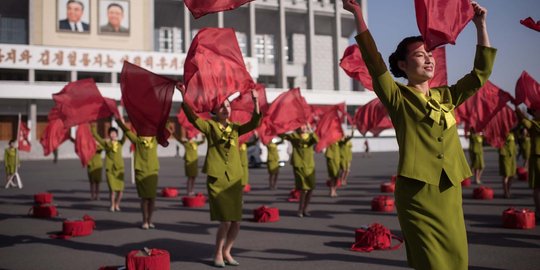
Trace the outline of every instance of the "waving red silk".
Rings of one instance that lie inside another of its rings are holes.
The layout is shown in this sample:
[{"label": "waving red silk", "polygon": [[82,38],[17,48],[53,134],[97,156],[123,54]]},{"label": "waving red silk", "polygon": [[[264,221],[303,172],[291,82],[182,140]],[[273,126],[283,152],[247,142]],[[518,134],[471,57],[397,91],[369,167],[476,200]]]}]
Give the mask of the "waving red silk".
[{"label": "waving red silk", "polygon": [[490,145],[496,148],[501,148],[504,144],[507,136],[512,128],[516,127],[517,121],[516,116],[514,111],[506,104],[500,111],[498,111],[484,129],[483,133],[486,140]]},{"label": "waving red silk", "polygon": [[167,122],[172,104],[172,98],[177,82],[164,76],[158,75],[125,61],[123,67],[121,74],[121,82],[122,100],[128,114],[130,121],[133,125],[139,136],[156,136],[158,143],[165,147],[168,145],[168,140],[170,133],[166,127]]},{"label": "waving red silk", "polygon": [[263,144],[267,144],[276,136],[283,133],[294,130],[308,123],[310,112],[309,106],[301,95],[299,88],[293,88],[279,95],[269,107],[268,111],[263,117],[261,125],[258,130],[260,138]]},{"label": "waving red silk", "polygon": [[457,37],[467,24],[473,18],[474,12],[470,0],[415,0],[415,7],[417,23],[419,30],[423,37],[427,50],[430,51],[439,46],[450,43],[454,44]]},{"label": "waving red silk", "polygon": [[445,47],[440,47],[433,50],[432,53],[435,60],[435,67],[434,76],[429,82],[429,87],[432,88],[448,85],[447,78],[446,55]]},{"label": "waving red silk", "polygon": [[200,30],[193,40],[185,60],[184,69],[184,74],[185,90],[181,89],[183,91],[185,100],[195,112],[209,112],[219,107],[224,102],[226,98],[236,92],[245,93],[256,87],[251,76],[246,69],[242,55],[240,51],[234,30],[230,28],[205,28]]},{"label": "waving red silk", "polygon": [[177,115],[177,118],[178,122],[185,133],[185,135],[187,139],[191,139],[197,136],[200,132],[200,131],[193,126],[188,120],[184,113],[182,108],[181,107]]},{"label": "waving red silk", "polygon": [[540,32],[540,21],[536,21],[536,22],[530,17],[527,18],[519,21],[521,24],[527,27],[536,31]]},{"label": "waving red silk", "polygon": [[328,110],[321,118],[315,131],[316,135],[319,137],[319,141],[315,147],[315,151],[320,152],[325,148],[334,143],[338,141],[345,136],[341,124],[342,114],[339,109],[339,106],[333,106],[332,109]]},{"label": "waving red silk", "polygon": [[[237,123],[244,124],[250,121],[251,119],[254,108],[251,92],[246,92],[231,102],[231,113],[230,120]],[[259,97],[258,99],[260,112],[265,115],[269,107],[266,96],[266,90],[264,84],[257,84],[256,89],[258,93]],[[248,141],[252,137],[256,130],[252,130],[252,131],[243,135],[239,137],[239,143],[242,144]]]},{"label": "waving red silk", "polygon": [[379,99],[375,98],[363,106],[359,107],[358,108],[355,113],[354,119],[356,126],[360,133],[364,136],[369,130],[374,136],[378,136],[383,130],[394,127],[388,117],[388,113],[386,109]]},{"label": "waving red silk", "polygon": [[366,65],[362,57],[358,46],[355,44],[348,47],[345,51],[340,61],[340,66],[345,72],[348,76],[360,82],[365,88],[369,90],[373,90],[372,79],[369,73]]},{"label": "waving red silk", "polygon": [[103,98],[96,85],[93,79],[85,79],[69,83],[58,93],[52,95],[65,126],[69,127],[103,118],[109,117],[114,114],[118,117],[118,113],[115,107],[111,109],[110,104]]},{"label": "waving red silk", "polygon": [[249,2],[254,0],[184,0],[185,4],[188,8],[196,20],[197,19],[208,14],[223,11],[232,10],[237,8]]},{"label": "waving red silk", "polygon": [[56,149],[59,148],[57,147],[69,138],[69,129],[65,127],[63,122],[60,118],[60,113],[58,108],[53,107],[49,113],[48,118],[49,122],[44,131],[40,139],[40,143],[43,147],[44,155],[47,156]]},{"label": "waving red silk", "polygon": [[28,135],[29,137],[30,130],[25,123],[22,122],[22,119],[19,123],[18,145],[18,150],[28,152],[32,151],[31,150],[31,145],[29,140],[28,139]]},{"label": "waving red silk", "polygon": [[91,128],[89,123],[85,123],[78,126],[77,128],[75,142],[75,152],[79,157],[83,166],[86,167],[93,156],[95,155],[97,147],[95,140],[92,135]]},{"label": "waving red silk", "polygon": [[461,105],[463,108],[461,109],[462,121],[466,122],[466,126],[474,128],[478,132],[482,131],[486,125],[490,122],[491,118],[505,106],[507,102],[513,100],[513,97],[508,93],[504,91],[489,81],[487,81],[483,87],[473,96],[469,98],[466,102]]},{"label": "waving red silk", "polygon": [[527,107],[536,110],[540,110],[540,84],[531,76],[524,70],[521,75],[516,84],[515,92],[516,98],[516,104],[525,103]]}]

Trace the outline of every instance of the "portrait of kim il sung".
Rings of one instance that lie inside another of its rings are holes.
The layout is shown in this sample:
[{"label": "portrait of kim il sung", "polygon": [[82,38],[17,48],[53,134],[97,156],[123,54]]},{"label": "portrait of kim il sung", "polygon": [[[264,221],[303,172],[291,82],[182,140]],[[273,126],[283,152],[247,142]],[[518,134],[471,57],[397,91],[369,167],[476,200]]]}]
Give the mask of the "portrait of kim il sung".
[{"label": "portrait of kim il sung", "polygon": [[129,1],[125,0],[99,0],[99,33],[107,35],[129,35],[130,29],[130,13],[129,15],[130,10]]},{"label": "portrait of kim il sung", "polygon": [[63,32],[82,33],[90,33],[90,0],[57,0],[57,31]]}]

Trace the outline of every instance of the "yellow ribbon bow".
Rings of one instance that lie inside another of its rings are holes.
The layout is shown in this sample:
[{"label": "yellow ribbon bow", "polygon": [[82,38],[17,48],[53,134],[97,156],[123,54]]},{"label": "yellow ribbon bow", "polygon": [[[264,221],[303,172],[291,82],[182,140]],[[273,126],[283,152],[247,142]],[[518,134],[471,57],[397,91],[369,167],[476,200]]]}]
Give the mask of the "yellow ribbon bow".
[{"label": "yellow ribbon bow", "polygon": [[514,141],[515,139],[513,134],[511,133],[510,133],[507,138],[507,141],[510,142]]},{"label": "yellow ribbon bow", "polygon": [[482,143],[483,142],[483,138],[479,136],[477,138],[476,136],[476,140],[478,143]]},{"label": "yellow ribbon bow", "polygon": [[116,141],[112,141],[112,150],[115,154],[117,152],[119,147],[119,143]]},{"label": "yellow ribbon bow", "polygon": [[441,104],[436,100],[432,98],[427,101],[428,106],[432,109],[429,113],[429,117],[436,123],[440,123],[443,118],[445,121],[445,129],[447,129],[451,127],[456,124],[456,121],[452,113],[453,108],[454,110],[454,105],[449,103],[445,103]]},{"label": "yellow ribbon bow", "polygon": [[247,146],[245,143],[241,145],[241,149],[242,151],[246,151],[247,150]]},{"label": "yellow ribbon bow", "polygon": [[309,134],[307,133],[303,133],[302,132],[301,137],[303,140],[307,140],[309,138]]},{"label": "yellow ribbon bow", "polygon": [[195,150],[197,149],[197,143],[193,141],[190,141],[189,144],[192,149]]},{"label": "yellow ribbon bow", "polygon": [[143,144],[145,148],[150,148],[152,145],[152,139],[151,137],[149,138],[143,138],[142,140],[142,144]]},{"label": "yellow ribbon bow", "polygon": [[219,122],[219,126],[222,131],[221,141],[225,141],[223,142],[229,141],[231,147],[236,145],[233,139],[231,139],[232,128],[230,123],[225,127],[220,123]]}]

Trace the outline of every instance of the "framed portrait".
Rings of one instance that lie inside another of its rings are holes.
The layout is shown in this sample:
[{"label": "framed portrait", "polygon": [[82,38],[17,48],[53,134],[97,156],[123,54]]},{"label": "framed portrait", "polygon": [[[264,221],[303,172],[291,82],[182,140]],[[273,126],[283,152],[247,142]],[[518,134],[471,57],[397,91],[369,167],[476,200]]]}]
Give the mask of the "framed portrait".
[{"label": "framed portrait", "polygon": [[130,35],[130,6],[129,0],[99,0],[99,16],[98,22],[99,34],[108,35]]},{"label": "framed portrait", "polygon": [[57,28],[57,32],[85,33],[87,34],[90,33],[90,17],[90,0],[57,0],[57,10],[56,14]]}]

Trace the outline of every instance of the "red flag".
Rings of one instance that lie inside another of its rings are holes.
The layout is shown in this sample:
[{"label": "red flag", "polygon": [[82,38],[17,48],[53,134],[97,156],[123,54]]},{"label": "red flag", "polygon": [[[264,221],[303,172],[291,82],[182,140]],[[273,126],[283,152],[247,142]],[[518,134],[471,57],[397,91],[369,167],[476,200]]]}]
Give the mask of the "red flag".
[{"label": "red flag", "polygon": [[320,121],[315,132],[319,138],[319,142],[315,145],[315,151],[319,152],[330,145],[338,141],[345,136],[341,124],[341,119],[343,116],[339,109],[339,106],[333,106],[333,108],[329,110],[322,116]]},{"label": "red flag", "polygon": [[254,0],[184,0],[185,4],[190,11],[196,20],[197,19],[208,14],[223,11],[232,10],[237,8],[249,2]]},{"label": "red flag", "polygon": [[527,18],[519,21],[521,24],[527,27],[536,31],[540,32],[540,21],[536,21],[536,22],[530,17]]},{"label": "red flag", "polygon": [[97,146],[92,134],[90,125],[89,123],[85,123],[78,126],[77,128],[75,142],[75,152],[79,157],[83,166],[86,167],[88,163],[96,153]]},{"label": "red flag", "polygon": [[18,150],[28,152],[32,151],[31,150],[31,145],[29,140],[28,139],[28,135],[29,137],[30,130],[25,123],[22,122],[22,119],[19,123],[18,145]]},{"label": "red flag", "polygon": [[360,82],[365,88],[369,90],[373,90],[372,79],[369,73],[366,65],[362,57],[358,46],[355,44],[348,47],[345,51],[339,65],[346,73],[350,77]]},{"label": "red flag", "polygon": [[205,28],[200,30],[193,40],[185,60],[184,69],[184,74],[185,90],[181,89],[184,93],[185,102],[187,102],[195,112],[209,112],[220,106],[224,102],[226,98],[236,92],[244,93],[254,88],[255,84],[251,76],[246,69],[242,55],[240,51],[234,30],[230,28]]},{"label": "red flag", "polygon": [[293,88],[279,95],[269,107],[268,112],[264,116],[260,127],[258,130],[260,139],[264,145],[268,144],[275,136],[298,128],[308,123],[310,110],[306,112],[306,108],[309,108],[304,98],[301,96],[299,88]]},{"label": "red flag", "polygon": [[[230,117],[231,121],[236,122],[241,124],[245,124],[251,120],[254,107],[252,96],[250,92],[246,92],[231,102],[231,115]],[[265,115],[269,107],[266,96],[266,90],[264,84],[257,84],[256,88],[255,88],[259,95],[258,99],[260,112]],[[252,137],[256,130],[253,130],[248,133],[244,134],[239,137],[239,144],[245,143]]]},{"label": "red flag", "polygon": [[516,127],[517,121],[516,116],[514,111],[506,104],[500,111],[498,111],[484,129],[483,134],[487,142],[492,146],[496,148],[501,148],[504,144],[507,136],[512,128]]},{"label": "red flag", "polygon": [[525,103],[527,107],[536,110],[540,110],[540,84],[524,70],[521,75],[516,84],[515,92],[516,98],[516,104]]},{"label": "red flag", "polygon": [[359,107],[358,108],[355,113],[354,119],[356,126],[360,133],[364,136],[369,130],[374,136],[378,136],[384,129],[392,128],[393,126],[389,118],[388,117],[388,113],[386,109],[379,99],[376,98],[364,105]]},{"label": "red flag", "polygon": [[97,87],[93,79],[85,79],[69,83],[58,93],[52,95],[65,126],[69,127],[80,124],[111,116],[112,114],[117,113],[116,109],[112,109],[102,96]]},{"label": "red flag", "polygon": [[158,143],[165,147],[168,145],[168,140],[170,133],[166,127],[167,122],[172,104],[172,98],[175,87],[178,82],[163,76],[155,74],[147,70],[125,61],[123,67],[121,74],[121,82],[122,100],[131,122],[139,136],[156,136]]},{"label": "red flag", "polygon": [[470,0],[447,0],[443,1],[437,0],[415,0],[415,7],[417,23],[419,30],[423,37],[426,46],[426,50],[430,51],[439,46],[450,43],[455,44],[456,39],[459,34],[473,17],[474,13]]},{"label": "red flag", "polygon": [[483,87],[479,89],[477,93],[462,104],[465,108],[459,110],[463,111],[462,119],[469,127],[473,127],[477,132],[482,131],[486,125],[490,122],[491,118],[505,106],[507,102],[513,100],[512,96],[495,85],[488,80]]},{"label": "red flag", "polygon": [[445,47],[441,47],[434,49],[432,52],[435,62],[435,67],[434,76],[429,82],[429,87],[432,88],[448,85],[447,79],[446,56]]},{"label": "red flag", "polygon": [[63,122],[60,118],[60,114],[58,108],[53,107],[49,113],[48,118],[49,122],[44,131],[40,139],[40,143],[42,146],[44,151],[44,155],[47,156],[56,149],[59,148],[57,147],[69,138],[69,129],[64,126]]}]

